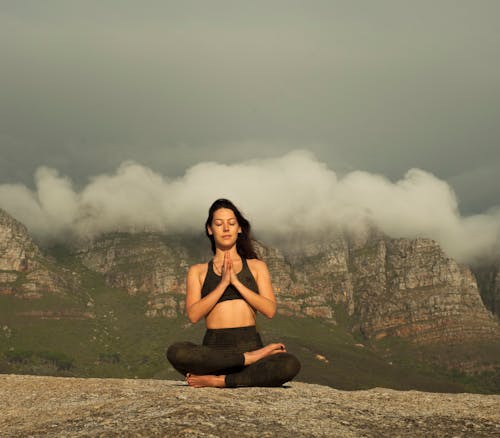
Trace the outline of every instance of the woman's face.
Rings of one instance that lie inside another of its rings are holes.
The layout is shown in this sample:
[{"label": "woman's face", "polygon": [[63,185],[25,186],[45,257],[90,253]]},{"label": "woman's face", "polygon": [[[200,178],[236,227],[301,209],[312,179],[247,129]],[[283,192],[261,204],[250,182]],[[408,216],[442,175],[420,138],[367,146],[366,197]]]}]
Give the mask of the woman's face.
[{"label": "woman's face", "polygon": [[215,240],[216,246],[224,248],[231,248],[236,242],[238,234],[241,230],[235,215],[231,209],[221,208],[214,212],[212,223],[207,228],[209,235],[213,235]]}]

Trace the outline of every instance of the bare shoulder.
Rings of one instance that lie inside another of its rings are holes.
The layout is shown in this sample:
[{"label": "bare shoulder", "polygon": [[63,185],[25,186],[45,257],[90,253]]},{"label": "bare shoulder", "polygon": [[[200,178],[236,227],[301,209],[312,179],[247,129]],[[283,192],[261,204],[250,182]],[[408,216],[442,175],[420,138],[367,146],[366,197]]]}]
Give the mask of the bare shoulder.
[{"label": "bare shoulder", "polygon": [[200,281],[202,283],[207,273],[208,269],[208,263],[202,263],[198,264],[195,264],[191,266],[190,267],[187,274],[188,278],[198,278]]},{"label": "bare shoulder", "polygon": [[261,260],[257,259],[247,259],[247,262],[250,267],[253,267],[257,269],[267,269],[267,266],[265,262]]},{"label": "bare shoulder", "polygon": [[200,264],[195,264],[190,266],[188,273],[192,273],[194,274],[199,273],[203,273],[207,271],[208,269],[208,263],[198,263]]},{"label": "bare shoulder", "polygon": [[257,259],[248,259],[247,262],[249,267],[252,272],[253,273],[260,274],[264,274],[268,273],[268,269],[266,264],[264,261]]}]

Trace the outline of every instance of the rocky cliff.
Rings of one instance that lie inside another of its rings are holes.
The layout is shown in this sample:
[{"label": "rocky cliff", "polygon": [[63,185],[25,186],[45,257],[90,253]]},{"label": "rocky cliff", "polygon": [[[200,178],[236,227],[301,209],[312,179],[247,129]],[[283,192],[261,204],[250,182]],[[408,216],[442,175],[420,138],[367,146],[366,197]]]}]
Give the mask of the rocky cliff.
[{"label": "rocky cliff", "polygon": [[[429,239],[391,239],[373,231],[362,236],[336,235],[325,241],[306,246],[298,253],[284,253],[276,248],[267,247],[257,242],[257,250],[269,266],[279,304],[278,312],[286,316],[319,318],[332,324],[337,324],[340,316],[346,315],[352,330],[361,332],[366,338],[401,337],[423,344],[440,342],[459,343],[469,340],[500,339],[500,328],[498,322],[484,306],[473,274],[467,266],[459,264],[445,254],[436,242]],[[189,264],[200,261],[181,240],[174,241],[154,232],[135,235],[119,234],[102,237],[77,251],[85,266],[103,274],[110,286],[127,290],[131,294],[143,293],[149,296],[146,314],[150,316],[175,317],[184,311],[185,277]],[[191,248],[208,244],[201,239],[193,242]]]},{"label": "rocky cliff", "polygon": [[477,278],[482,299],[487,309],[499,318],[500,318],[500,260],[495,263],[487,263],[482,266],[475,266],[473,270]]},{"label": "rocky cliff", "polygon": [[86,436],[179,436],[242,437],[283,436],[306,437],[318,436],[339,437],[369,437],[392,436],[425,437],[433,436],[448,437],[491,437],[500,435],[500,396],[494,395],[428,393],[415,391],[399,391],[377,388],[370,390],[349,392],[318,385],[292,382],[280,388],[240,388],[231,390],[210,388],[195,389],[185,386],[183,382],[164,380],[87,379],[0,375],[0,433],[2,437],[37,436],[71,437]]},{"label": "rocky cliff", "polygon": [[363,246],[353,248],[351,259],[354,275],[355,303],[355,313],[362,331],[366,336],[379,338],[392,335],[414,339],[421,343],[436,342],[461,342],[465,340],[498,337],[498,324],[482,303],[475,278],[469,268],[446,256],[436,242],[428,239],[379,239],[367,241]]},{"label": "rocky cliff", "polygon": [[[336,234],[317,242],[308,242],[298,251],[283,251],[257,243],[257,250],[268,264],[279,303],[278,312],[286,316],[319,318],[331,324],[344,323],[349,330],[362,333],[366,338],[402,337],[420,344],[437,343],[460,343],[465,341],[500,339],[500,327],[498,321],[483,305],[475,278],[470,269],[446,256],[437,243],[428,239],[391,239],[373,230],[358,235]],[[73,247],[73,254],[89,269],[103,275],[108,286],[124,290],[131,295],[144,294],[148,297],[145,313],[148,317],[175,318],[184,311],[185,275],[190,264],[211,258],[205,237],[173,236],[145,233],[113,233]],[[4,294],[36,298],[47,292],[65,294],[74,292],[79,286],[79,273],[59,266],[34,244],[24,226],[0,210],[0,291]],[[497,272],[490,276],[494,291],[500,289]]]},{"label": "rocky cliff", "polygon": [[289,263],[273,251],[264,254],[264,259],[271,258],[270,267],[280,300],[282,313],[298,316],[305,315],[323,318],[335,322],[339,311],[346,312],[354,330],[360,330],[365,337],[378,339],[388,336],[397,336],[421,343],[433,343],[438,342],[459,343],[467,340],[500,338],[500,332],[498,323],[482,302],[474,275],[467,266],[459,264],[445,254],[436,242],[429,239],[390,239],[374,231],[362,236],[337,235],[326,242],[320,242],[288,257]]},{"label": "rocky cliff", "polygon": [[0,208],[0,294],[32,299],[40,298],[46,293],[64,295],[74,293],[80,285],[78,273],[59,267],[54,261],[43,255],[39,247],[34,243],[25,226],[14,219]]},{"label": "rocky cliff", "polygon": [[184,312],[185,278],[190,263],[193,263],[187,249],[174,239],[169,239],[165,236],[155,233],[144,233],[135,235],[115,233],[103,237],[94,241],[87,242],[76,249],[76,253],[86,267],[103,274],[106,282],[111,287],[123,289],[132,295],[139,294],[147,294],[149,299],[147,304],[146,315],[150,317],[160,316],[174,318]]}]

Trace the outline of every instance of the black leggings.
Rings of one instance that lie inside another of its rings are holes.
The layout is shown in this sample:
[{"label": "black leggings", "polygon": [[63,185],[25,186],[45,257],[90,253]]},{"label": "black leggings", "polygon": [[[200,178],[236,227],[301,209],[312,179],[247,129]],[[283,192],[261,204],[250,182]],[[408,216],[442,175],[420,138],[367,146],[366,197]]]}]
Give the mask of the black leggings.
[{"label": "black leggings", "polygon": [[280,386],[294,378],[300,370],[300,364],[296,357],[288,353],[280,353],[267,356],[248,366],[244,366],[244,357],[243,353],[262,348],[263,344],[259,334],[254,326],[223,329],[207,329],[203,341],[203,345],[197,345],[191,342],[178,342],[171,345],[167,351],[167,358],[176,370],[185,375],[189,373],[201,375],[225,375],[225,387],[250,386],[266,386],[273,387]]}]

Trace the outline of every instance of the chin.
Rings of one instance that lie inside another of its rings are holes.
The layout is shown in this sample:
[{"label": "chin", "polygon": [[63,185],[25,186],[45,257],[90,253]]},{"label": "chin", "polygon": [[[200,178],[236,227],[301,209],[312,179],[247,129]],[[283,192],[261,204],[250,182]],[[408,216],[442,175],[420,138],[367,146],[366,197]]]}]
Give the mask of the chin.
[{"label": "chin", "polygon": [[223,248],[227,248],[227,249],[231,248],[236,245],[236,240],[223,240],[218,242],[218,245]]}]

